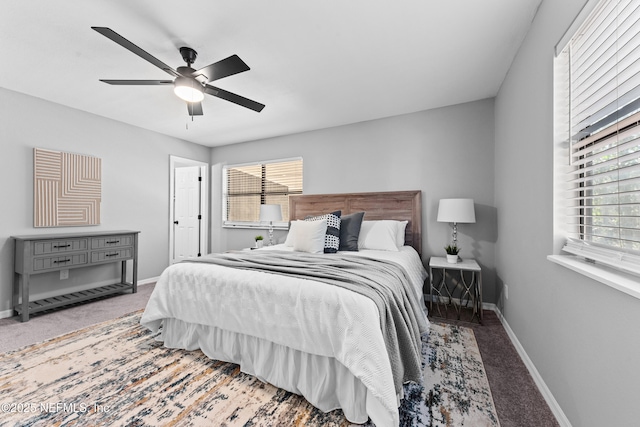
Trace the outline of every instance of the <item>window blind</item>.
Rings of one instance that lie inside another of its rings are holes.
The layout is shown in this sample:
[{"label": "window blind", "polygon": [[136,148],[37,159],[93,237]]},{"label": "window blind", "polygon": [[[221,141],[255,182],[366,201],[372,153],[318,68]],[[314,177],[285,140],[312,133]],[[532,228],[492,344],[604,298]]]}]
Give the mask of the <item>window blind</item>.
[{"label": "window blind", "polygon": [[288,199],[291,194],[302,194],[303,184],[303,161],[299,158],[257,163],[229,166],[223,167],[223,181],[224,185],[223,196],[223,213],[225,225],[244,225],[259,224],[260,204],[279,204],[282,208],[283,222],[289,222],[289,208]]},{"label": "window blind", "polygon": [[[570,165],[566,199],[570,202],[567,213],[571,240],[563,250],[593,258],[604,257],[612,266],[624,260],[636,259],[634,255],[640,254],[640,0],[605,0],[599,3],[566,47],[569,69]],[[584,255],[592,247],[593,256]]]}]

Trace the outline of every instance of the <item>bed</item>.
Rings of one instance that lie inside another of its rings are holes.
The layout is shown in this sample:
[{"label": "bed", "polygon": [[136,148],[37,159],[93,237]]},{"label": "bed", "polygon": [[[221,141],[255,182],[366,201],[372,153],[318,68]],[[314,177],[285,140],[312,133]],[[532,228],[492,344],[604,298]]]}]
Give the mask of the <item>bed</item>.
[{"label": "bed", "polygon": [[[291,196],[289,206],[292,221],[290,231],[284,244],[259,250],[207,256],[196,262],[183,262],[167,267],[158,281],[140,322],[154,332],[160,331],[159,339],[169,348],[200,349],[210,358],[239,364],[242,371],[291,392],[304,396],[312,404],[325,412],[340,408],[349,422],[363,424],[370,418],[378,427],[397,426],[399,422],[398,408],[402,393],[401,381],[416,380],[414,349],[420,354],[420,335],[426,333],[428,327],[422,294],[426,272],[421,260],[421,195],[419,191]],[[362,224],[361,250],[318,254],[299,249],[308,241],[289,243],[294,234],[299,241],[301,227],[323,227],[328,230],[325,215],[337,212],[344,218],[365,212]],[[384,247],[389,243],[370,240],[380,235],[369,231],[374,227],[396,227],[399,239],[404,229],[404,237],[396,250]],[[369,281],[375,275],[382,291],[363,290],[352,282]],[[345,274],[349,279],[336,285],[337,277]],[[299,277],[302,269],[306,275],[318,269],[315,276]],[[383,301],[377,294],[392,295]]]}]

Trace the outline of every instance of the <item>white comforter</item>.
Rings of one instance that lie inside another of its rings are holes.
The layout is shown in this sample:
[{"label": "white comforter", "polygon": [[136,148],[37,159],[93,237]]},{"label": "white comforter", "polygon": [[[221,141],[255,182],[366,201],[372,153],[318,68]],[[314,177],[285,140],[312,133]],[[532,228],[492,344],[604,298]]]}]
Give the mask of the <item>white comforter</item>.
[{"label": "white comforter", "polygon": [[[398,404],[389,361],[380,327],[378,311],[374,303],[366,297],[342,288],[318,282],[260,272],[235,269],[205,263],[178,263],[167,268],[158,281],[141,320],[141,324],[156,332],[166,318],[161,337],[167,345],[190,349],[201,347],[211,357],[223,358],[214,350],[207,352],[208,346],[192,342],[175,344],[179,341],[174,336],[172,344],[167,344],[166,330],[174,318],[181,324],[204,325],[218,331],[235,333],[262,342],[266,341],[308,354],[335,359],[366,387],[367,399],[367,413],[378,427],[399,424]],[[418,300],[423,301],[422,288],[427,273],[417,253],[413,248],[406,246],[397,252],[363,250],[359,252],[340,252],[348,256],[368,256],[394,261],[404,266],[408,272]],[[345,402],[339,402],[350,422],[363,423],[362,414],[352,411]],[[324,410],[336,409],[323,402],[316,402],[299,387],[294,387],[294,392],[300,392],[313,404]],[[253,374],[251,366],[246,370],[239,360],[226,360],[240,364],[243,371]],[[283,246],[279,245],[270,249],[288,250]]]}]

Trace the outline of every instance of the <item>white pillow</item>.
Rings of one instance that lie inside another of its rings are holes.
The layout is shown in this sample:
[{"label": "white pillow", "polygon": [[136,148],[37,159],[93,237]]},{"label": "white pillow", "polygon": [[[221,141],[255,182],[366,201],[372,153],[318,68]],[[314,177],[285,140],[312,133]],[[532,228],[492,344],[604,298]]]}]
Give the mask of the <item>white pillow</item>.
[{"label": "white pillow", "polygon": [[324,248],[325,236],[327,228],[327,219],[321,219],[323,220],[311,221],[292,221],[289,233],[286,240],[289,240],[289,236],[293,234],[292,238],[294,251],[308,252],[313,253],[324,253]]},{"label": "white pillow", "polygon": [[289,225],[289,230],[285,240],[284,245],[289,247],[293,247],[296,233],[296,229],[297,225],[300,221],[294,220],[296,221],[291,221]]},{"label": "white pillow", "polygon": [[[399,251],[397,241],[398,243],[398,237],[399,221],[387,220],[381,220],[377,221],[363,221],[362,224],[358,241],[358,245],[359,249],[369,249],[391,251]],[[404,232],[405,224],[403,228],[403,232],[402,236],[404,237]]]},{"label": "white pillow", "polygon": [[398,249],[402,248],[405,244],[405,235],[406,227],[408,223],[408,221],[397,221],[397,228],[398,228],[397,232],[396,245]]}]

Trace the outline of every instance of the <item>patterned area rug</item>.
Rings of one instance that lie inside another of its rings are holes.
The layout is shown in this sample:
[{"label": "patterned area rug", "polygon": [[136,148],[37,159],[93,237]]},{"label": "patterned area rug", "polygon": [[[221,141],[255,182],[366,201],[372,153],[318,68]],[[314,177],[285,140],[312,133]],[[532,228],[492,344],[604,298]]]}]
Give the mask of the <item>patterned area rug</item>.
[{"label": "patterned area rug", "polygon": [[[45,342],[0,355],[0,426],[159,426],[351,426],[339,410],[323,413],[298,396],[264,383],[240,371],[237,365],[208,359],[202,352],[165,349],[150,332],[139,325],[140,312],[61,336]],[[429,335],[424,337],[423,355],[426,381],[424,385],[410,384],[405,386],[405,396],[401,409],[401,426],[499,426],[494,405],[473,332],[470,328],[432,323]]]}]

